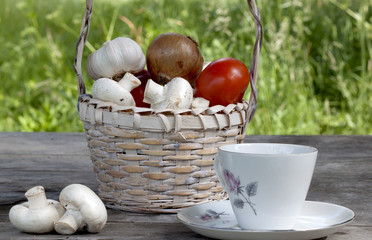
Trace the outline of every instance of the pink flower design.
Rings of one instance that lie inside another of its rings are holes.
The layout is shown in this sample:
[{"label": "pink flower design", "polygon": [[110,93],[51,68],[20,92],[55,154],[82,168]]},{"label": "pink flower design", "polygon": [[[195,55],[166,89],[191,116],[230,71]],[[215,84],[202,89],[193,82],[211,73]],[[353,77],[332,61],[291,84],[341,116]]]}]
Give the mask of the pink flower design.
[{"label": "pink flower design", "polygon": [[224,171],[223,169],[224,178],[225,176],[225,181],[228,186],[230,191],[236,193],[234,194],[238,194],[240,190],[240,183],[241,185],[240,179],[239,177],[235,178],[235,176],[229,171],[225,169]]},{"label": "pink flower design", "polygon": [[210,214],[206,213],[205,214],[201,216],[201,219],[205,221],[211,220],[212,218]]},{"label": "pink flower design", "polygon": [[[231,192],[232,192],[236,195],[238,195],[238,198],[235,198],[233,204],[238,208],[243,208],[246,202],[251,207],[255,215],[257,215],[256,209],[254,208],[255,204],[249,199],[257,194],[258,185],[258,181],[252,182],[246,185],[245,190],[243,186],[240,186],[241,182],[239,176],[237,178],[228,170],[224,169],[223,171],[224,177],[224,181]],[[243,197],[244,199],[243,201],[239,196]]]}]

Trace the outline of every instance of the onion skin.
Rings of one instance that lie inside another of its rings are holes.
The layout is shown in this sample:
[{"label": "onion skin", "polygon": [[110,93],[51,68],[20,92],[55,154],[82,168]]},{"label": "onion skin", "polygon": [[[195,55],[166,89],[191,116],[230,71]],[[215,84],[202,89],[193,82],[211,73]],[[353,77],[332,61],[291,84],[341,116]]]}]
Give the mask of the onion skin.
[{"label": "onion skin", "polygon": [[147,68],[154,81],[164,85],[172,79],[176,77],[181,77],[187,80],[194,87],[197,78],[202,70],[204,60],[199,50],[197,42],[191,38],[191,37],[176,33],[164,33],[155,38],[150,44],[147,51],[146,56]]}]

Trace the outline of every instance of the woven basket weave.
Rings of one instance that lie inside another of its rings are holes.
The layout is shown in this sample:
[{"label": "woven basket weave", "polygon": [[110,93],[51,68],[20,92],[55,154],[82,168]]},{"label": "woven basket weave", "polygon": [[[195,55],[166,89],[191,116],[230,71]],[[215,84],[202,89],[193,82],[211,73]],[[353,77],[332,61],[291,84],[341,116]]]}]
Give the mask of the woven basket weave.
[{"label": "woven basket weave", "polygon": [[218,147],[225,144],[238,143],[243,141],[247,125],[252,118],[256,109],[257,97],[256,85],[259,54],[262,42],[262,30],[259,11],[254,0],[248,0],[249,7],[253,16],[256,27],[256,39],[250,72],[251,76],[251,94],[249,102],[245,100],[241,103],[224,106],[217,105],[206,109],[194,109],[154,111],[148,108],[124,107],[115,104],[94,99],[86,92],[81,70],[82,54],[88,34],[92,9],[92,0],[87,0],[83,22],[79,39],[77,45],[74,66],[77,77],[79,95],[78,104],[79,117],[83,123],[97,178],[98,193],[108,208],[138,212],[176,212],[182,208],[205,202],[223,199],[227,198],[213,170],[213,159],[218,151]]}]

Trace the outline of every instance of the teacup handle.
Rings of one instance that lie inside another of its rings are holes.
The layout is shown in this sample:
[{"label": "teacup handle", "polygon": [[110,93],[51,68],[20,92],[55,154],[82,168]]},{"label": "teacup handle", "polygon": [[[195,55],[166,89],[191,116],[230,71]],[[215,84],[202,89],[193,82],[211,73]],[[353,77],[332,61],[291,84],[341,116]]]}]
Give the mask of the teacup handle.
[{"label": "teacup handle", "polygon": [[224,175],[223,175],[221,163],[221,159],[218,153],[217,154],[214,160],[214,168],[216,175],[218,178],[218,179],[222,186],[225,190],[227,189],[226,187],[227,185],[225,181]]}]

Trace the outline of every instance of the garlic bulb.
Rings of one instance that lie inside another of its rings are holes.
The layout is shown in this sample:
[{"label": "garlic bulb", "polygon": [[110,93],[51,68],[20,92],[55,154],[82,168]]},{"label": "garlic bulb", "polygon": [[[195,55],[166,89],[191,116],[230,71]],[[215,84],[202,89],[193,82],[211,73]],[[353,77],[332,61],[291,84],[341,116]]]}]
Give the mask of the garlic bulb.
[{"label": "garlic bulb", "polygon": [[95,80],[102,78],[108,78],[113,79],[128,72],[133,73],[139,72],[143,70],[145,66],[146,61],[145,56],[140,46],[136,42],[129,38],[123,37],[119,37],[115,39],[104,43],[101,48],[94,52],[89,55],[87,61],[87,72],[90,77]]}]

